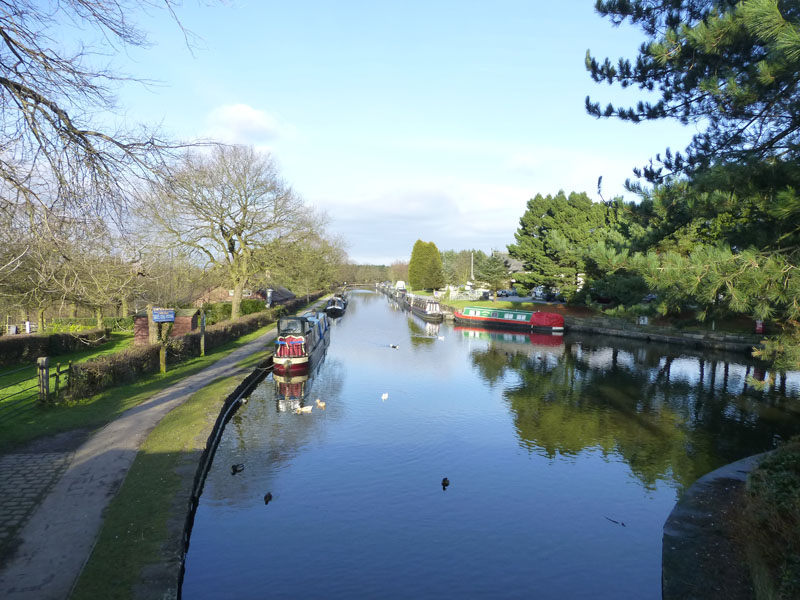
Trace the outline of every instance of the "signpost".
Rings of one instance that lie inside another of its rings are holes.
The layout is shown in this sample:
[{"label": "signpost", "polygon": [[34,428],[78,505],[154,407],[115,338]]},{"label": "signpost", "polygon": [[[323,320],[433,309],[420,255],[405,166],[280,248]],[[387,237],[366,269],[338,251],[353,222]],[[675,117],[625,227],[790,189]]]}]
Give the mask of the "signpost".
[{"label": "signpost", "polygon": [[166,323],[175,321],[175,309],[153,308],[152,310],[154,323]]},{"label": "signpost", "polygon": [[166,373],[166,346],[168,337],[172,327],[170,324],[175,322],[175,309],[155,308],[148,304],[148,316],[151,317],[150,322],[151,332],[150,332],[152,344],[152,337],[156,337],[156,342],[160,344],[159,359],[160,357],[160,373]]}]

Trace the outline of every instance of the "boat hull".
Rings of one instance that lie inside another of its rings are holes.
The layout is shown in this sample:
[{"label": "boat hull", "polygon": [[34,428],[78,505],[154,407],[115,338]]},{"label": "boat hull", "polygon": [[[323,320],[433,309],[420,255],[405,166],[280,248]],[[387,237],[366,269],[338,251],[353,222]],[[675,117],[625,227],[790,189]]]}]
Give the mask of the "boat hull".
[{"label": "boat hull", "polygon": [[415,306],[411,305],[410,310],[415,314],[427,322],[436,323],[441,323],[443,320],[443,316],[441,312],[437,313],[429,313]]},{"label": "boat hull", "polygon": [[273,372],[282,377],[294,377],[308,374],[310,370],[310,357],[305,356],[303,357],[277,358],[273,358]]},{"label": "boat hull", "polygon": [[521,331],[529,331],[558,334],[562,334],[564,330],[563,316],[553,313],[548,313],[540,312],[534,313],[531,320],[522,321],[482,316],[465,315],[459,311],[454,311],[454,319],[456,324],[477,327],[507,329]]}]

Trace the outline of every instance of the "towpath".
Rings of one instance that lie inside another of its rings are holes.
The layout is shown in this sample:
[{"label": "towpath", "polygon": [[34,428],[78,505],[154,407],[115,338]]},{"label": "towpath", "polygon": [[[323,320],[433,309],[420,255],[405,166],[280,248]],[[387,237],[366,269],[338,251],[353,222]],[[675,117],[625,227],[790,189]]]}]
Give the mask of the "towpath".
[{"label": "towpath", "polygon": [[265,349],[277,336],[274,330],[248,343],[207,368],[154,395],[147,401],[129,410],[94,434],[76,450],[40,452],[30,452],[0,456],[0,542],[15,531],[20,542],[14,553],[0,563],[0,597],[9,600],[66,600],[91,552],[103,522],[103,512],[120,487],[142,443],[162,418],[196,392],[215,380],[245,372],[237,364],[249,355]]}]

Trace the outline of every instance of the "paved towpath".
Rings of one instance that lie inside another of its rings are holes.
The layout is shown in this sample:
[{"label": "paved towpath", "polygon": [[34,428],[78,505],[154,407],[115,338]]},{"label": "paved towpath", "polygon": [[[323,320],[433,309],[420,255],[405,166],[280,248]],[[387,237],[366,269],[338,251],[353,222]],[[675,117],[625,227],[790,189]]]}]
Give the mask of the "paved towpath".
[{"label": "paved towpath", "polygon": [[21,542],[16,551],[0,568],[0,598],[11,600],[66,600],[91,552],[103,521],[103,512],[120,487],[142,443],[162,418],[196,392],[218,378],[231,376],[244,371],[236,364],[253,353],[265,349],[277,336],[274,330],[248,343],[202,371],[156,394],[145,402],[129,410],[94,434],[75,451],[42,453],[10,454],[0,457],[0,544],[15,531]]}]

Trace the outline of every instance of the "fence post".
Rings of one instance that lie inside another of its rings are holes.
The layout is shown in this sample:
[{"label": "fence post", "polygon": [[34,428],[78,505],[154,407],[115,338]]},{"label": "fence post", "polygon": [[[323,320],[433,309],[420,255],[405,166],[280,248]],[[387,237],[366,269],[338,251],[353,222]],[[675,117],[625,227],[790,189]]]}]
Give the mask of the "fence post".
[{"label": "fence post", "polygon": [[205,332],[206,318],[204,309],[201,308],[201,319],[200,328],[201,332],[200,341],[200,356],[203,357],[205,356]]},{"label": "fence post", "polygon": [[37,359],[38,373],[39,403],[43,404],[47,403],[49,396],[49,361],[48,357],[41,357]]},{"label": "fence post", "polygon": [[61,374],[61,364],[59,361],[56,365],[55,383],[54,398],[56,402],[59,400],[60,376]]}]

